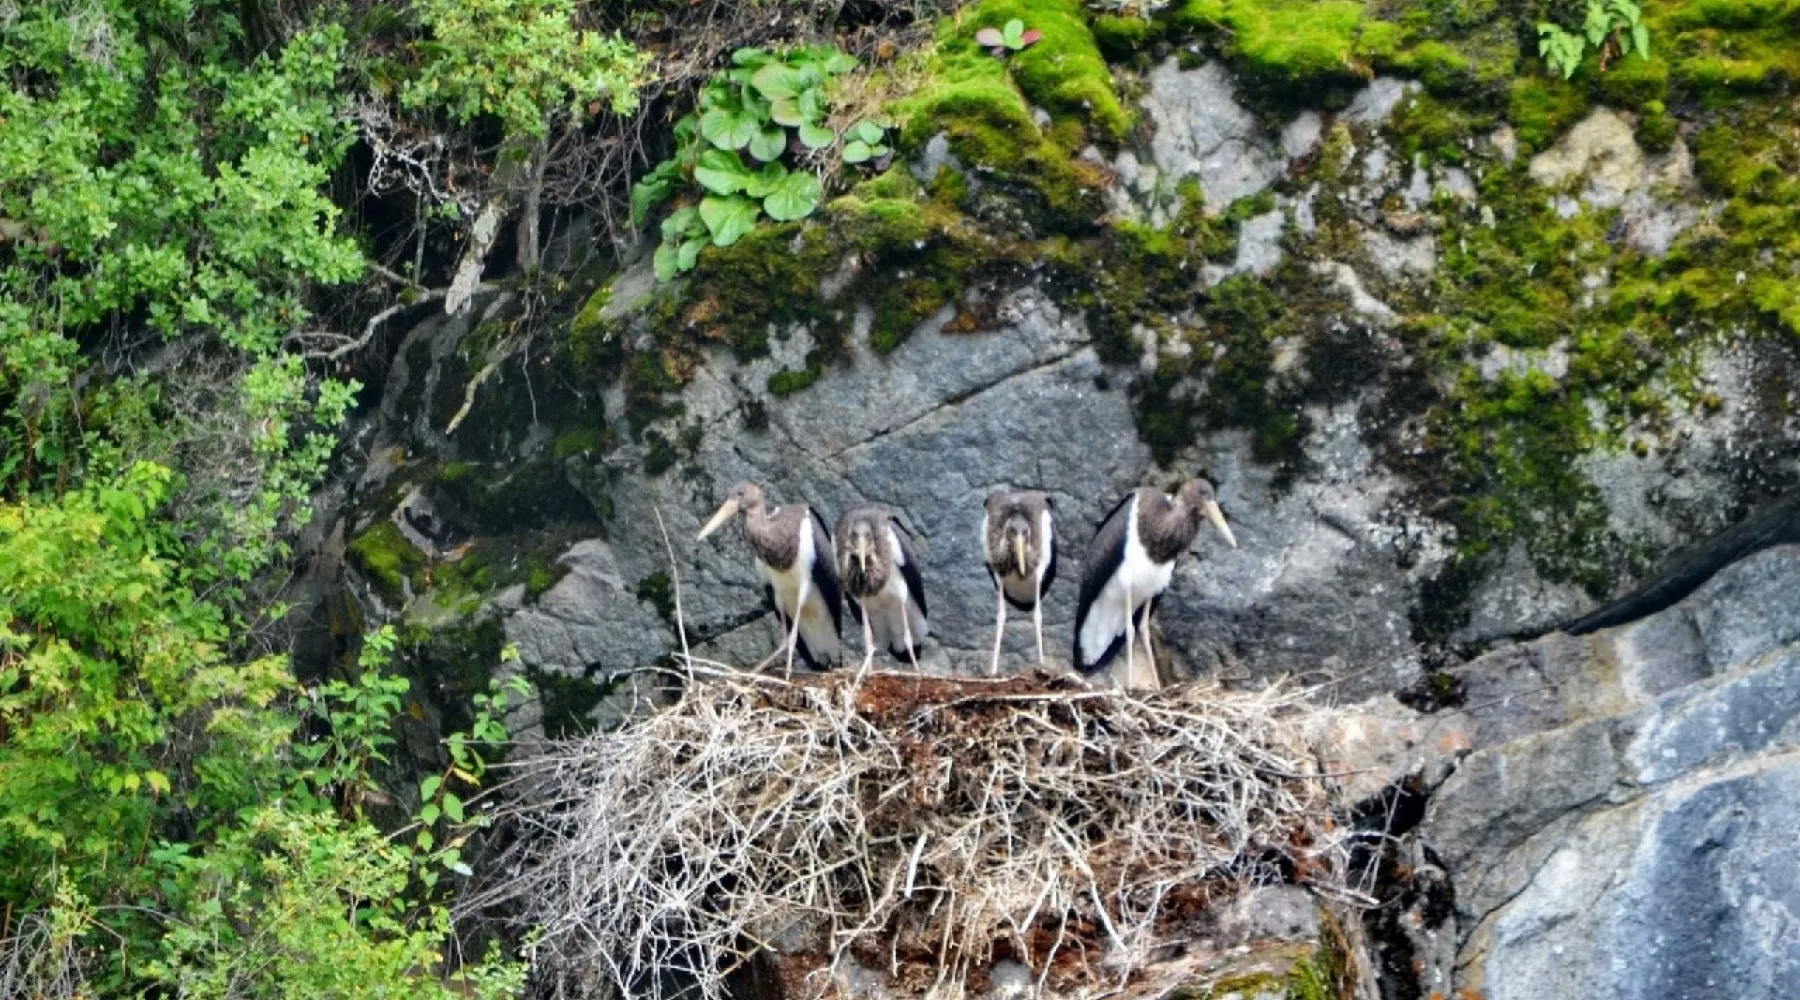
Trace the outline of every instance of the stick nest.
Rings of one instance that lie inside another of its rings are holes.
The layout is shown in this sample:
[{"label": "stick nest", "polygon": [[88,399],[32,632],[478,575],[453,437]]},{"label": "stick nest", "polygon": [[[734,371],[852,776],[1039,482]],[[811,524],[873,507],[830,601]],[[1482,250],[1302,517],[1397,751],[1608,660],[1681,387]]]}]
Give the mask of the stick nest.
[{"label": "stick nest", "polygon": [[1145,966],[1176,948],[1206,912],[1251,884],[1292,881],[1331,891],[1341,886],[1343,862],[1330,793],[1300,732],[1309,705],[1291,688],[1239,694],[1191,684],[1140,697],[1039,677],[966,680],[877,673],[857,682],[845,673],[784,681],[737,673],[692,680],[676,704],[624,728],[556,745],[520,764],[527,805],[512,812],[511,880],[486,900],[511,904],[524,924],[540,928],[538,962],[555,994],[665,996],[682,989],[719,999],[754,970],[766,996],[773,975],[783,997],[820,997],[876,977],[894,994],[968,995],[985,991],[995,961],[1028,967],[1039,991],[1071,996],[1140,991]]}]

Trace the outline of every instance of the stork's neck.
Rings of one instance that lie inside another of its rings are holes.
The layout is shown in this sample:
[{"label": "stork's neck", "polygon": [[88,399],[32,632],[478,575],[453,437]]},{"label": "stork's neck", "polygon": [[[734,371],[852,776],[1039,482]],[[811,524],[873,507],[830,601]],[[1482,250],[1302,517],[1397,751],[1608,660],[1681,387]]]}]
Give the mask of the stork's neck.
[{"label": "stork's neck", "polygon": [[1138,505],[1138,530],[1140,542],[1152,560],[1158,564],[1172,562],[1191,544],[1198,531],[1202,513],[1198,507],[1167,496],[1159,491],[1147,489],[1140,493]]},{"label": "stork's neck", "polygon": [[791,565],[797,553],[797,539],[785,539],[777,529],[779,526],[769,513],[762,502],[756,501],[746,505],[744,512],[743,530],[746,543],[763,562],[774,568],[785,569]]}]

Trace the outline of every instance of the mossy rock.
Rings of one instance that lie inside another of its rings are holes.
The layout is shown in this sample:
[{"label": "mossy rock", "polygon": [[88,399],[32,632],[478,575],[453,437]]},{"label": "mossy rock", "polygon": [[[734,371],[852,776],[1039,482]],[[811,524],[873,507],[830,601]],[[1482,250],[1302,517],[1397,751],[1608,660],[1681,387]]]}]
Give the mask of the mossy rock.
[{"label": "mossy rock", "polygon": [[[1103,57],[1080,0],[980,0],[954,19],[959,34],[942,45],[972,49],[978,58],[1002,61],[1027,98],[1057,116],[1079,118],[1089,123],[1103,142],[1118,143],[1129,133],[1132,118],[1121,106],[1110,68]],[[997,58],[973,45],[973,34],[983,27],[1000,27],[1014,18],[1042,35],[1032,47]]]},{"label": "mossy rock", "polygon": [[427,556],[409,541],[397,525],[384,516],[349,541],[346,552],[359,569],[383,597],[396,604],[405,598],[407,585],[427,564]]}]

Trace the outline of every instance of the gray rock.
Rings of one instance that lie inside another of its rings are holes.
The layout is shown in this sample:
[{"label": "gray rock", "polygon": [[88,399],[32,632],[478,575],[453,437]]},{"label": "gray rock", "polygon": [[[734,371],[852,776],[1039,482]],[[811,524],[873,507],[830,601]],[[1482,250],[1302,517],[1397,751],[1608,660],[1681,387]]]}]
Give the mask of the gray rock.
[{"label": "gray rock", "polygon": [[1800,754],[1785,754],[1684,783],[1644,802],[1594,815],[1544,862],[1529,885],[1492,921],[1472,984],[1494,1000],[1523,1000],[1554,996],[1601,996],[1648,1000],[1775,1000],[1800,995],[1800,867],[1792,864],[1793,832],[1800,819]]},{"label": "gray rock", "polygon": [[1800,592],[1800,545],[1769,548],[1727,567],[1677,605],[1648,618],[1578,639],[1557,635],[1493,653],[1464,667],[1472,752],[1434,794],[1422,830],[1455,879],[1464,928],[1461,985],[1500,999],[1547,996],[1692,997],[1778,997],[1800,986],[1800,879],[1786,859],[1800,815]]},{"label": "gray rock", "polygon": [[630,583],[621,576],[611,546],[600,540],[586,540],[578,543],[558,558],[570,571],[538,600],[505,619],[506,638],[517,646],[522,662],[545,669],[581,677],[596,671],[608,674],[645,666],[662,656],[675,636],[650,605],[637,599]]},{"label": "gray rock", "polygon": [[952,151],[947,134],[940,132],[930,137],[921,153],[919,160],[910,165],[910,169],[916,179],[923,183],[928,183],[935,178],[941,169],[947,166],[958,172],[964,172],[964,168]]},{"label": "gray rock", "polygon": [[1230,266],[1208,264],[1203,270],[1203,277],[1208,286],[1216,285],[1232,275],[1250,273],[1260,276],[1266,276],[1279,266],[1284,256],[1281,242],[1286,220],[1285,213],[1279,209],[1244,220],[1239,227],[1236,258]]},{"label": "gray rock", "polygon": [[1356,124],[1376,124],[1386,120],[1406,95],[1420,88],[1417,82],[1388,77],[1378,77],[1356,95],[1343,113],[1341,118]]},{"label": "gray rock", "polygon": [[[1699,220],[1701,212],[1694,206],[1670,199],[1695,190],[1692,158],[1684,142],[1678,139],[1668,153],[1654,157],[1646,155],[1636,142],[1631,122],[1611,109],[1599,108],[1571,129],[1555,146],[1532,158],[1528,168],[1533,179],[1547,187],[1560,188],[1581,180],[1580,201],[1592,207],[1619,207],[1625,224],[1624,241],[1652,257],[1665,255],[1676,237]],[[1573,212],[1559,206],[1565,217]]]},{"label": "gray rock", "polygon": [[1502,565],[1482,579],[1470,597],[1470,621],[1452,637],[1456,642],[1480,642],[1554,627],[1589,607],[1591,602],[1578,588],[1546,581],[1536,571],[1523,544],[1515,543],[1507,552]]},{"label": "gray rock", "polygon": [[1182,70],[1172,56],[1148,75],[1149,90],[1140,102],[1156,128],[1150,147],[1163,187],[1171,191],[1182,178],[1196,176],[1210,212],[1221,210],[1236,200],[1262,191],[1279,177],[1284,163],[1256,119],[1233,99],[1233,80],[1221,63],[1211,62],[1192,70]]},{"label": "gray rock", "polygon": [[1309,110],[1302,113],[1286,126],[1281,133],[1280,144],[1283,154],[1290,162],[1311,153],[1318,145],[1323,131],[1324,118],[1319,112]]},{"label": "gray rock", "polygon": [[1662,783],[1702,768],[1761,753],[1771,748],[1800,746],[1800,648],[1774,652],[1740,674],[1725,677],[1698,690],[1686,689],[1671,692],[1653,706],[1626,753],[1637,783],[1647,785]]},{"label": "gray rock", "polygon": [[1429,276],[1436,269],[1437,259],[1436,236],[1429,233],[1409,239],[1397,238],[1380,229],[1368,228],[1361,231],[1360,236],[1371,260],[1380,274],[1391,281]]}]

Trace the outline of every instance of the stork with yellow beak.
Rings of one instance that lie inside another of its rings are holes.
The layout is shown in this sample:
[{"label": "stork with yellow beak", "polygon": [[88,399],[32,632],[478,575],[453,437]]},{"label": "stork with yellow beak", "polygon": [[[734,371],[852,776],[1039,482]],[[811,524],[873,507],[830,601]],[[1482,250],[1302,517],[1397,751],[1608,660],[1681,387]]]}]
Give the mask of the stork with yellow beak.
[{"label": "stork with yellow beak", "polygon": [[735,485],[722,505],[700,531],[696,541],[703,540],[740,513],[744,515],[743,534],[760,574],[764,577],[785,636],[786,670],[791,673],[796,652],[805,664],[816,670],[835,665],[840,656],[841,588],[832,560],[832,540],[823,520],[807,504],[789,504],[765,511],[762,489],[750,482]]},{"label": "stork with yellow beak", "polygon": [[[1122,638],[1128,660],[1124,686],[1128,689],[1154,689],[1160,686],[1150,640],[1150,624],[1156,601],[1171,581],[1176,559],[1193,543],[1204,516],[1234,549],[1237,545],[1217,502],[1212,485],[1201,478],[1184,482],[1174,498],[1154,488],[1140,488],[1127,495],[1104,520],[1088,550],[1075,618],[1075,663],[1082,673],[1092,675],[1107,667],[1118,654]],[[1136,633],[1142,630],[1147,672],[1140,676],[1133,652]]]},{"label": "stork with yellow beak", "polygon": [[929,630],[922,579],[909,534],[887,509],[873,505],[860,505],[846,512],[837,523],[836,568],[854,609],[862,618],[865,649],[864,671],[870,666],[878,640],[897,659],[905,656],[917,671],[919,649]]},{"label": "stork with yellow beak", "polygon": [[1032,615],[1039,666],[1044,663],[1041,599],[1056,577],[1057,562],[1054,542],[1053,503],[1045,492],[1000,490],[991,494],[985,502],[981,535],[986,564],[997,591],[997,613],[990,673],[997,675],[1008,604]]}]

